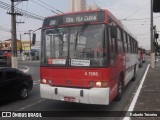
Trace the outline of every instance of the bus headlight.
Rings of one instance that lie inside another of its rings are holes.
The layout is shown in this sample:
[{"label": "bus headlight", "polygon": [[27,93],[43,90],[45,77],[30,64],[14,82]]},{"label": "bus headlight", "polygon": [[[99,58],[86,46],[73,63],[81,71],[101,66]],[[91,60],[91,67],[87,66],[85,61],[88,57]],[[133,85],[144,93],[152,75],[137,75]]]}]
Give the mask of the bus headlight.
[{"label": "bus headlight", "polygon": [[89,83],[89,87],[107,87],[108,83],[107,85],[107,81],[105,81],[99,82],[101,81],[96,82],[90,81]]},{"label": "bus headlight", "polygon": [[41,82],[41,83],[46,84],[47,84],[47,80],[46,79],[42,79]]},{"label": "bus headlight", "polygon": [[96,87],[107,87],[107,81],[103,81],[101,82],[96,82]]},{"label": "bus headlight", "polygon": [[96,82],[96,86],[99,87],[103,86],[102,85],[102,82]]}]

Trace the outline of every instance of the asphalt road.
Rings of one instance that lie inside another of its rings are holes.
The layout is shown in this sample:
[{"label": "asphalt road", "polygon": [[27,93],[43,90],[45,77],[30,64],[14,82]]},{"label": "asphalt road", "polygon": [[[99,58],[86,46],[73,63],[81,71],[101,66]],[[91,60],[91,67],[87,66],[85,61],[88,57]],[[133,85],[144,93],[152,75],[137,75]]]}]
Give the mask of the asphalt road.
[{"label": "asphalt road", "polygon": [[[31,73],[34,80],[34,85],[29,98],[25,100],[10,100],[0,103],[0,111],[85,111],[85,113],[91,114],[91,117],[83,117],[83,112],[80,112],[81,115],[82,113],[82,117],[60,117],[62,116],[51,118],[38,118],[36,119],[39,120],[64,120],[62,119],[69,120],[82,120],[80,119],[87,120],[121,120],[124,118],[116,117],[93,117],[93,115],[91,111],[102,111],[105,112],[106,116],[108,114],[107,111],[127,111],[127,110],[140,82],[142,78],[148,64],[149,63],[144,63],[142,68],[140,68],[138,73],[136,81],[132,81],[125,87],[122,99],[120,100],[122,101],[113,101],[110,105],[104,106],[90,105],[73,103],[69,103],[51,100],[42,99],[40,96],[39,87],[39,63],[37,62],[33,62],[27,61],[29,62],[19,62],[19,68],[23,68],[25,66],[29,67],[29,71],[27,73]],[[22,120],[22,118],[0,118],[0,119],[4,119],[8,120],[13,119],[18,120]],[[35,120],[36,118],[24,118],[26,119],[33,120],[31,119]],[[96,114],[95,112],[93,113]]]}]

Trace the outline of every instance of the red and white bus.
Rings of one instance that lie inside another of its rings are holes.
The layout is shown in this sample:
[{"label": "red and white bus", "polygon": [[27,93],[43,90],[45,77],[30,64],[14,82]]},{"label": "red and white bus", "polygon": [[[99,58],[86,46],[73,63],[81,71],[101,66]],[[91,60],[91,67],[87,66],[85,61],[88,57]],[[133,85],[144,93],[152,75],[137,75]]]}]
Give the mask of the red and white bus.
[{"label": "red and white bus", "polygon": [[145,49],[141,48],[138,48],[138,55],[139,63],[139,67],[142,67],[144,65],[142,63],[146,61],[146,53]]},{"label": "red and white bus", "polygon": [[40,93],[42,98],[65,101],[72,102],[82,103],[87,104],[92,104],[107,105],[114,99],[120,100],[122,95],[123,89],[131,79],[135,80],[136,73],[138,69],[138,44],[136,40],[125,30],[123,26],[109,11],[105,10],[92,10],[94,11],[89,11],[69,13],[53,16],[45,18],[42,29],[42,47],[40,73],[41,82],[40,87]]},{"label": "red and white bus", "polygon": [[146,60],[146,50],[144,49],[143,48],[142,53],[143,53],[142,62],[145,62]]},{"label": "red and white bus", "polygon": [[142,67],[143,57],[143,49],[142,48],[138,48],[138,55],[139,63],[139,67]]}]

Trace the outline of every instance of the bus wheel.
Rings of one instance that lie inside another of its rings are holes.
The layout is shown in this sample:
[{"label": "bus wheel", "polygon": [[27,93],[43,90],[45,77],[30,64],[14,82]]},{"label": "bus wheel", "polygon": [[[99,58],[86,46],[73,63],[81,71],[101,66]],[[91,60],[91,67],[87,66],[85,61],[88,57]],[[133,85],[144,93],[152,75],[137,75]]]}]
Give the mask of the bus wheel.
[{"label": "bus wheel", "polygon": [[136,79],[137,74],[136,71],[136,64],[134,67],[134,75],[132,79],[132,81],[135,81]]},{"label": "bus wheel", "polygon": [[115,99],[117,101],[121,100],[123,91],[123,79],[121,75],[118,82],[118,90],[117,88],[118,92],[118,93]]}]

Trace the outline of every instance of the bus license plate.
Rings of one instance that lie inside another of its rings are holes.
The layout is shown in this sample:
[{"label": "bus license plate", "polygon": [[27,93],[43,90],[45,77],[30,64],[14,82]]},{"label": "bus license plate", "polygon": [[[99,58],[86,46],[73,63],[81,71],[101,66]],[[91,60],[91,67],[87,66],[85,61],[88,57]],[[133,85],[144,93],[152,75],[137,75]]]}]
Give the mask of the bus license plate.
[{"label": "bus license plate", "polygon": [[77,101],[76,98],[72,97],[64,97],[64,101],[71,102],[76,102]]}]

